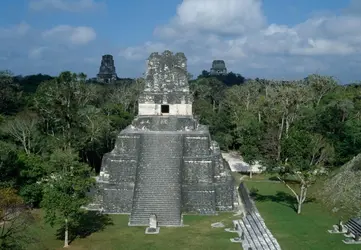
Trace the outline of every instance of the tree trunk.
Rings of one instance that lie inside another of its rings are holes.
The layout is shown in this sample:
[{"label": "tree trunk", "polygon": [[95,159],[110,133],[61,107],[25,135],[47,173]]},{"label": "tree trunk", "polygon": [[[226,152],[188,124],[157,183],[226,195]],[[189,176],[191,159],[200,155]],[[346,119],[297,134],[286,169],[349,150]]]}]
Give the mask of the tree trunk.
[{"label": "tree trunk", "polygon": [[302,204],[300,200],[298,201],[297,214],[301,214],[301,212]]},{"label": "tree trunk", "polygon": [[316,107],[319,106],[320,102],[323,97],[323,94],[321,94],[318,98],[316,103]]},{"label": "tree trunk", "polygon": [[218,107],[217,113],[220,114],[222,109],[222,102],[219,102]]},{"label": "tree trunk", "polygon": [[250,102],[250,92],[247,93],[246,104],[246,110],[248,111],[249,110]]},{"label": "tree trunk", "polygon": [[277,153],[277,161],[279,161],[281,157],[281,141],[284,128],[285,118],[284,114],[283,114],[280,127],[279,130],[278,138]]},{"label": "tree trunk", "polygon": [[64,244],[64,248],[70,247],[69,246],[69,242],[68,233],[69,235],[68,228],[68,220],[66,217],[65,222],[65,231]]},{"label": "tree trunk", "polygon": [[27,146],[27,137],[24,131],[22,133],[21,143],[22,142],[24,149],[26,154],[29,155],[30,153]]},{"label": "tree trunk", "polygon": [[345,122],[346,117],[346,113],[344,111],[342,114],[342,120],[340,121]]},{"label": "tree trunk", "polygon": [[299,198],[297,199],[298,201],[298,205],[297,214],[300,214],[301,212],[301,207],[304,202],[305,202],[307,193],[307,187],[305,183],[303,181],[301,185],[301,190]]},{"label": "tree trunk", "polygon": [[301,180],[301,184],[300,182],[301,188],[299,196],[296,191],[287,184],[284,180],[279,177],[277,178],[282,182],[286,185],[286,186],[294,195],[297,201],[297,214],[301,214],[302,206],[306,199],[307,191],[308,187],[304,179],[299,176]]}]

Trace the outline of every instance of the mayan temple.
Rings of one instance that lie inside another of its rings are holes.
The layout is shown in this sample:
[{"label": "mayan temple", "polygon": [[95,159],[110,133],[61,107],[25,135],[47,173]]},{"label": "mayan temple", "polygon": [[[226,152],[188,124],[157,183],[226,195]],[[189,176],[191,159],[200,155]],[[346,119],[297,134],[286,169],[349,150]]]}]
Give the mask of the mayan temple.
[{"label": "mayan temple", "polygon": [[113,56],[108,54],[102,56],[101,65],[99,68],[99,72],[97,75],[97,80],[100,82],[107,83],[111,83],[117,80],[116,68],[115,68]]},{"label": "mayan temple", "polygon": [[227,69],[224,60],[215,60],[212,62],[212,66],[210,70],[210,75],[226,75],[227,73]]},{"label": "mayan temple", "polygon": [[147,62],[145,89],[139,99],[139,108],[138,115],[128,127],[120,132],[116,140],[115,147],[111,152],[104,155],[101,168],[100,174],[97,178],[97,188],[93,194],[94,198],[88,209],[101,210],[105,213],[130,213],[129,226],[148,226],[150,216],[156,215],[159,226],[182,226],[182,213],[214,214],[218,211],[228,211],[233,210],[235,188],[228,164],[223,160],[218,144],[212,141],[207,127],[198,123],[193,117],[192,110],[192,96],[189,90],[187,75],[187,63],[185,54],[166,51],[161,54],[152,53]]}]

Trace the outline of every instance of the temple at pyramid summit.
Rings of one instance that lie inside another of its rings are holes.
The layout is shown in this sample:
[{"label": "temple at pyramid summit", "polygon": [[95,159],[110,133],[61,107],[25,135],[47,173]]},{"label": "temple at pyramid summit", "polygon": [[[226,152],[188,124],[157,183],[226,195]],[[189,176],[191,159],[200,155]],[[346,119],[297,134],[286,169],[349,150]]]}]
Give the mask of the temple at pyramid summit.
[{"label": "temple at pyramid summit", "polygon": [[215,60],[212,62],[212,66],[210,70],[210,75],[227,75],[227,69],[224,60]]},{"label": "temple at pyramid summit", "polygon": [[96,189],[92,192],[93,202],[86,207],[90,210],[100,210],[106,213],[125,213],[130,215],[129,220],[129,226],[148,226],[150,217],[155,216],[159,226],[183,226],[182,215],[187,213],[214,214],[218,211],[233,211],[236,191],[229,167],[222,157],[218,144],[212,140],[207,126],[199,124],[192,114],[192,96],[190,92],[187,77],[187,60],[183,53],[174,54],[168,50],[162,53],[152,53],[147,61],[147,65],[144,91],[139,98],[139,106],[138,115],[128,127],[120,132],[116,140],[115,147],[112,151],[104,155],[100,173],[96,180]]},{"label": "temple at pyramid summit", "polygon": [[97,81],[105,83],[111,83],[117,80],[116,68],[115,68],[113,56],[108,54],[102,56],[101,65],[99,68],[99,72],[97,75]]}]

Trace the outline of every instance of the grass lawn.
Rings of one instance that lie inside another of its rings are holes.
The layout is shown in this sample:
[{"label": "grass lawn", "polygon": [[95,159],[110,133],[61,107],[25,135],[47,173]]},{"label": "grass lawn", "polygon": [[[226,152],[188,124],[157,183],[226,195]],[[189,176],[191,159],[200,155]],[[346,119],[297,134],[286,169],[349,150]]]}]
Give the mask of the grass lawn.
[{"label": "grass lawn", "polygon": [[332,224],[338,223],[339,217],[324,208],[321,204],[316,201],[308,202],[303,205],[303,210],[301,215],[297,215],[293,208],[294,200],[289,191],[285,186],[279,183],[265,182],[252,182],[252,180],[247,180],[246,185],[249,189],[254,188],[258,189],[257,195],[255,195],[255,199],[256,205],[266,224],[281,246],[282,249],[289,250],[352,250],[361,249],[361,245],[347,245],[342,242],[343,235],[328,234],[327,230],[332,228]]},{"label": "grass lawn", "polygon": [[[217,216],[200,216],[192,215],[184,216],[184,225],[190,225],[180,228],[161,228],[159,235],[144,235],[145,227],[127,227],[128,215],[113,215],[109,216],[113,224],[106,226],[103,230],[93,233],[85,238],[77,238],[71,243],[70,248],[77,250],[129,250],[152,250],[166,250],[176,249],[189,250],[193,249],[202,250],[212,249],[216,250],[223,249],[228,250],[241,249],[239,244],[230,242],[230,238],[237,236],[231,233],[225,232],[223,228],[212,228],[211,223],[222,221],[227,227],[231,227],[232,220],[238,218],[229,213],[222,213]],[[56,230],[45,224],[41,218],[41,213],[38,213],[38,223],[31,228],[29,233],[35,236],[40,241],[35,244],[29,245],[29,250],[62,249],[63,241],[56,239]]]}]

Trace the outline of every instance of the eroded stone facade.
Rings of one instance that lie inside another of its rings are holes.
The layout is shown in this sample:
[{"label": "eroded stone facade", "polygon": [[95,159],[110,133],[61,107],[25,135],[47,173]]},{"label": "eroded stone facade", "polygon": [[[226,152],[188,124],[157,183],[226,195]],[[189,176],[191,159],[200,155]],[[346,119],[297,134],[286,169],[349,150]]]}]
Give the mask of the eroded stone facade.
[{"label": "eroded stone facade", "polygon": [[227,73],[227,69],[224,60],[215,60],[212,62],[212,66],[210,70],[210,74],[213,75],[226,75]]},{"label": "eroded stone facade", "polygon": [[176,53],[174,56],[170,51],[166,51],[162,54],[156,53],[151,54],[147,61],[146,84],[143,94],[139,97],[139,115],[179,115],[192,116],[192,96],[190,93],[187,79],[186,56],[182,53]]},{"label": "eroded stone facade", "polygon": [[111,83],[118,79],[117,78],[116,70],[113,57],[113,56],[108,54],[102,56],[101,65],[99,69],[99,73],[97,75],[97,81],[107,83]]},{"label": "eroded stone facade", "polygon": [[234,184],[229,167],[222,157],[218,144],[212,141],[207,127],[198,123],[192,116],[192,97],[190,93],[187,78],[186,58],[183,53],[172,54],[169,50],[161,54],[152,53],[147,61],[146,82],[145,89],[139,100],[139,114],[132,123],[118,135],[114,150],[104,155],[100,174],[97,178],[97,188],[94,192],[94,202],[88,206],[88,209],[102,210],[106,213],[130,213],[129,225],[147,226],[151,215],[156,215],[159,226],[182,226],[182,213],[214,214],[218,211],[228,211],[233,210],[234,200]]}]

